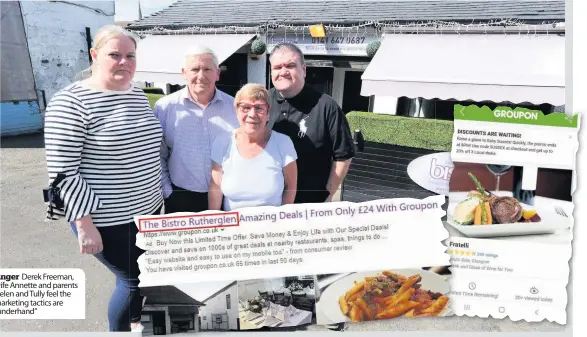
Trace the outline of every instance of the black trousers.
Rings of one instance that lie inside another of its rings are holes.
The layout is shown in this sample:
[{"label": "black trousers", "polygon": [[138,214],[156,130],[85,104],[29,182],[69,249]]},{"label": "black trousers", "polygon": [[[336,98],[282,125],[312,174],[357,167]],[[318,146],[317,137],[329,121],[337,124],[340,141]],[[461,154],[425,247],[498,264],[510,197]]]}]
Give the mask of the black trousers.
[{"label": "black trousers", "polygon": [[165,201],[165,214],[180,212],[199,212],[208,210],[208,193],[193,192],[174,185],[172,185],[173,189],[172,193]]},{"label": "black trousers", "polygon": [[297,190],[294,204],[309,203],[321,203],[325,202],[329,195],[329,192],[326,190]]},{"label": "black trousers", "polygon": [[[138,230],[136,223],[132,222],[127,224],[102,227],[97,227],[102,239],[103,245],[103,250],[94,256],[112,272],[116,279],[116,285],[109,301],[108,312],[109,330],[114,332],[119,331],[131,331],[130,324],[140,322],[144,298],[141,294],[139,286],[139,279],[140,271],[137,260],[145,251],[136,246],[136,237]],[[77,238],[78,235],[77,228],[72,221],[71,227]],[[152,215],[159,215],[161,209],[159,209]]]}]

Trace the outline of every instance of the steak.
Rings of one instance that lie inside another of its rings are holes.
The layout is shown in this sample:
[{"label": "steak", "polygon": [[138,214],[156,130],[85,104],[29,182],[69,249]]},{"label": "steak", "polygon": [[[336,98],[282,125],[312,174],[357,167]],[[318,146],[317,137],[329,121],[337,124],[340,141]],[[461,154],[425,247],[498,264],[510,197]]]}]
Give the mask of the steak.
[{"label": "steak", "polygon": [[518,222],[522,215],[522,208],[519,202],[515,198],[509,197],[494,197],[490,202],[490,206],[491,212],[495,222],[503,224],[512,223]]}]

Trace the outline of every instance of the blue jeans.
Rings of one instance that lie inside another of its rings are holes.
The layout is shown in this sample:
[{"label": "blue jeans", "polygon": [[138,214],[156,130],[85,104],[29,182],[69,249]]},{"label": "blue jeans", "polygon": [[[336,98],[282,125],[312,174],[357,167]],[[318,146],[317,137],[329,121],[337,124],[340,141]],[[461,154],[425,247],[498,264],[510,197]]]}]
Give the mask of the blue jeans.
[{"label": "blue jeans", "polygon": [[[108,309],[109,331],[131,331],[130,324],[140,322],[141,318],[142,304],[143,298],[140,291],[138,277],[140,273],[137,260],[144,251],[135,245],[138,229],[134,222],[128,224],[105,227],[97,227],[102,239],[103,245],[103,250],[94,256],[112,272],[116,278],[116,287],[110,299]],[[72,229],[77,238],[78,233],[75,224],[71,223]]]}]

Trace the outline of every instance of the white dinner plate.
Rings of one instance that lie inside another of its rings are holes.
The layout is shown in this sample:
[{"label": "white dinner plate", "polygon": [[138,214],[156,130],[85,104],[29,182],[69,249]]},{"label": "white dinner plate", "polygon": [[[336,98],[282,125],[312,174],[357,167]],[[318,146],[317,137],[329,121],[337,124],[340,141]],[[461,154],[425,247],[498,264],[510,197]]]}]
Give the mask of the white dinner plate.
[{"label": "white dinner plate", "polygon": [[[351,274],[333,283],[323,291],[322,295],[317,305],[318,309],[317,324],[330,324],[346,322],[350,322],[349,318],[343,314],[338,303],[339,298],[354,286],[354,281],[360,282],[369,276],[377,276],[379,272],[363,272]],[[421,275],[421,289],[441,293],[447,295],[450,290],[449,282],[442,276],[433,272],[421,269],[389,269],[393,272],[408,277],[415,274]],[[439,316],[446,316],[450,311],[450,303],[445,306],[445,308]]]},{"label": "white dinner plate", "polygon": [[539,222],[520,222],[508,224],[482,225],[462,225],[456,222],[453,217],[454,210],[457,205],[456,202],[448,205],[447,218],[447,223],[467,237],[474,238],[499,237],[510,236],[549,234],[555,233],[558,230],[570,228],[571,223],[569,218],[560,215],[555,212],[554,207],[552,209],[546,208],[536,208],[532,206],[521,204],[523,209],[535,209],[542,220]]}]

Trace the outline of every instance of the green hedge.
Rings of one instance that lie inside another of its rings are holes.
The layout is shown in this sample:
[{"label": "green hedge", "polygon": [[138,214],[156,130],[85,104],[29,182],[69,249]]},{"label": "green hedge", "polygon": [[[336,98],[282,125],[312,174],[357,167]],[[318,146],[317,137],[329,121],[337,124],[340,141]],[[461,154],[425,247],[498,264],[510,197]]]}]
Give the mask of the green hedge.
[{"label": "green hedge", "polygon": [[163,95],[164,93],[163,89],[154,87],[150,87],[146,88],[140,88],[147,94],[158,94]]},{"label": "green hedge", "polygon": [[348,112],[347,117],[352,131],[360,130],[363,136],[366,141],[425,149],[450,152],[452,143],[453,131],[453,121],[398,116],[381,114],[377,114],[370,112]]},{"label": "green hedge", "polygon": [[[366,141],[395,145],[450,152],[451,151],[453,132],[453,122],[451,121],[410,117],[406,117],[382,114],[377,114],[370,112],[348,112],[347,117],[352,131],[359,130],[362,132],[363,136]],[[152,109],[157,100],[165,95],[147,94]]]},{"label": "green hedge", "polygon": [[149,101],[152,110],[154,107],[154,105],[156,102],[158,100],[165,95],[157,94],[146,93],[146,95]]}]

